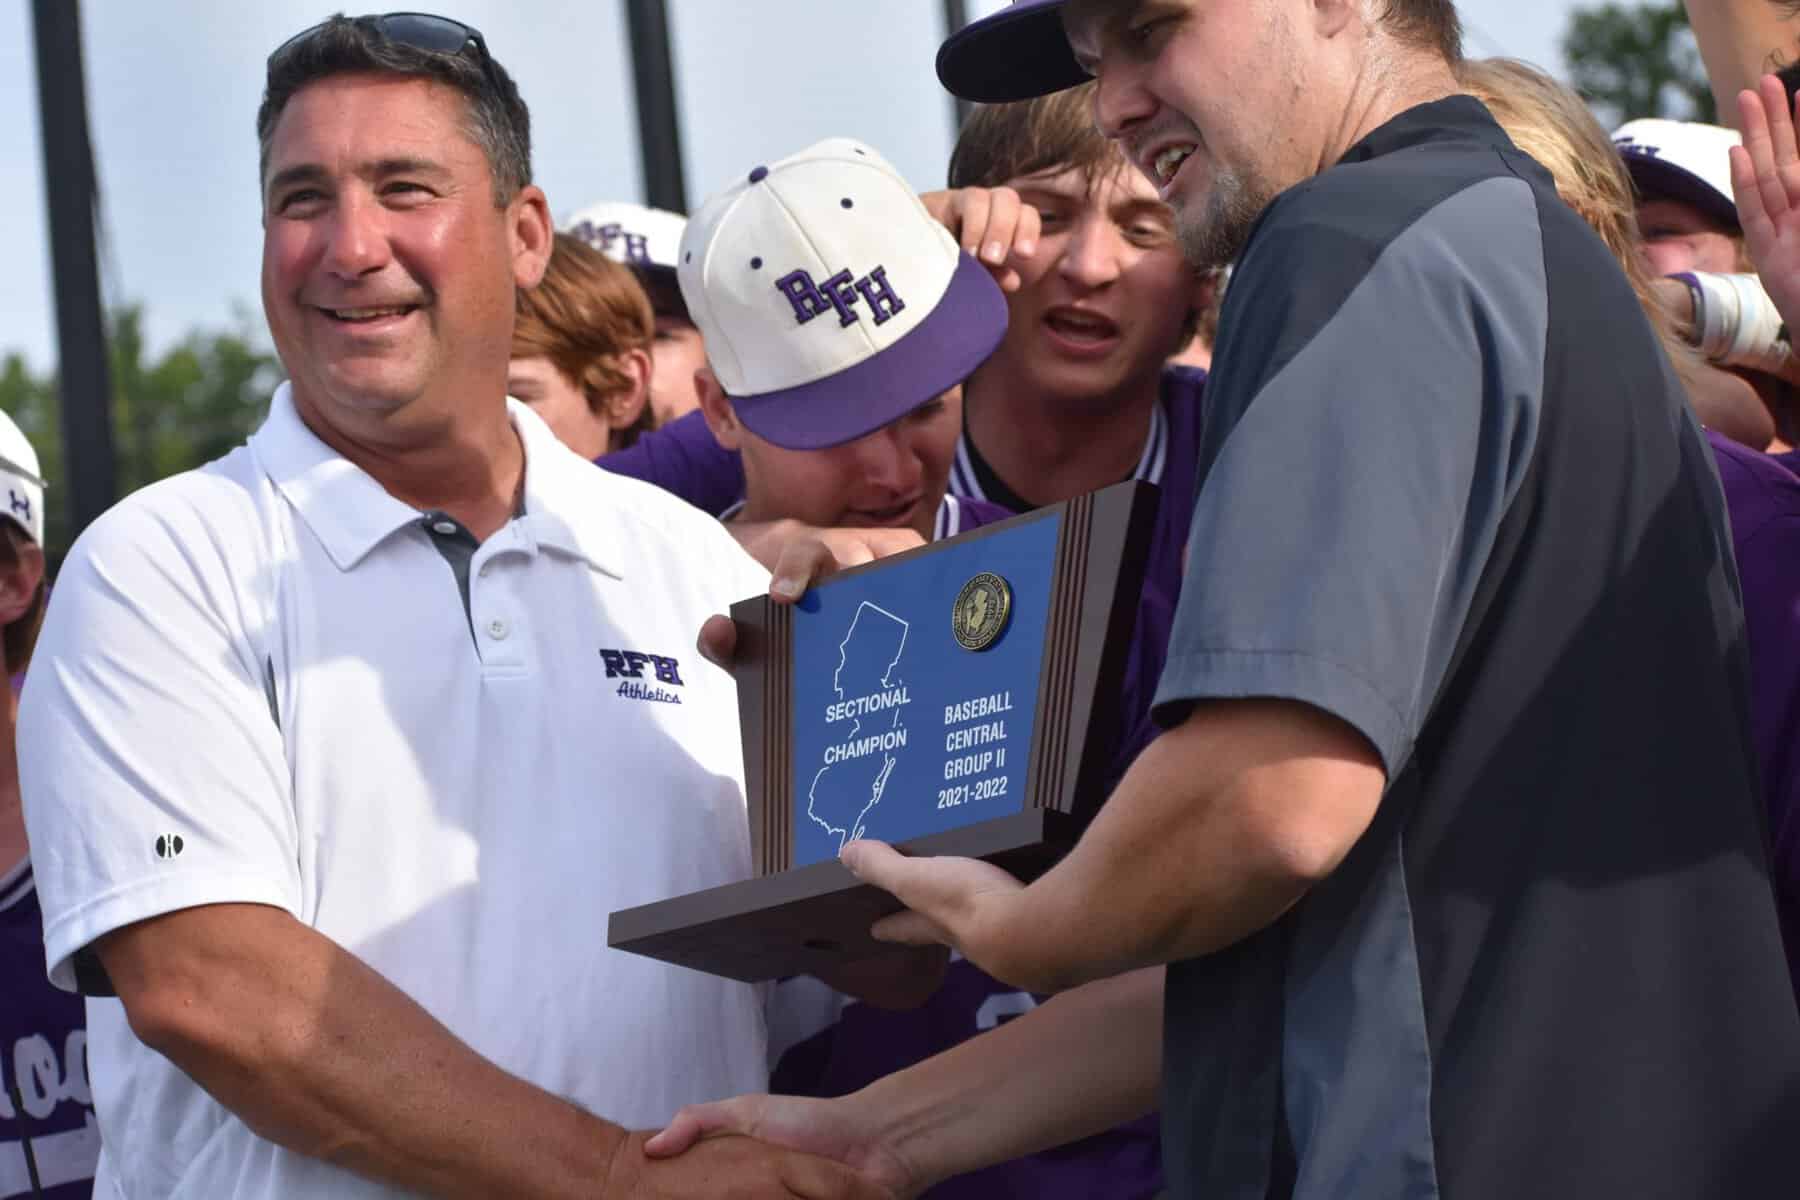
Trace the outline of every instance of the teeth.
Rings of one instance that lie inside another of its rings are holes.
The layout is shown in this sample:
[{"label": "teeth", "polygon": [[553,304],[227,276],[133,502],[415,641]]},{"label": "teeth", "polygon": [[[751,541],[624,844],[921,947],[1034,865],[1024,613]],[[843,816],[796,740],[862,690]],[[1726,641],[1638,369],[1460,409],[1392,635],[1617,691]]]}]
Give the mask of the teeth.
[{"label": "teeth", "polygon": [[1107,323],[1081,314],[1065,313],[1055,313],[1054,319],[1057,324],[1067,327],[1072,331],[1094,334],[1104,334],[1108,329]]},{"label": "teeth", "polygon": [[328,310],[336,317],[343,320],[363,320],[392,315],[401,315],[408,311],[410,306],[396,306],[392,307],[343,309]]},{"label": "teeth", "polygon": [[1179,146],[1166,149],[1158,154],[1154,159],[1153,166],[1159,180],[1164,183],[1169,182],[1177,171],[1182,163],[1193,151],[1193,146]]}]

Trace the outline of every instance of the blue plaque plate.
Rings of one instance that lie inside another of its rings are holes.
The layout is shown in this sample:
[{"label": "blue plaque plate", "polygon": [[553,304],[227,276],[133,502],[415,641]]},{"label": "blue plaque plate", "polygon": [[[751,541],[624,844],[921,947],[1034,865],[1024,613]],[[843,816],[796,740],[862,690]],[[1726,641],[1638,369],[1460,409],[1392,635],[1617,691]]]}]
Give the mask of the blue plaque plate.
[{"label": "blue plaque plate", "polygon": [[[857,575],[811,592],[793,618],[793,757],[797,792],[792,808],[793,866],[835,859],[844,841],[862,835],[896,843],[1022,810],[1061,514],[981,539],[946,543],[938,552],[899,563],[891,570]],[[973,579],[991,575],[1009,595],[1006,625],[983,649],[966,648],[956,635],[959,598]]]}]

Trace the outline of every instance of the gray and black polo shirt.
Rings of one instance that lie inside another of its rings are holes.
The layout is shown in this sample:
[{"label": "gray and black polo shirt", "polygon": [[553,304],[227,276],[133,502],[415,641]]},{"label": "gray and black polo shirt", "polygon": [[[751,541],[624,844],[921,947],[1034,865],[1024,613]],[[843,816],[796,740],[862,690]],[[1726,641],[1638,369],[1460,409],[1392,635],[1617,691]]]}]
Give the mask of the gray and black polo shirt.
[{"label": "gray and black polo shirt", "polygon": [[1202,697],[1285,697],[1316,705],[1355,726],[1381,755],[1389,782],[1374,824],[1337,871],[1273,926],[1219,953],[1168,969],[1164,1150],[1174,1195],[1224,1200],[1270,1197],[1495,1200],[1794,1197],[1800,1181],[1789,1146],[1800,1132],[1800,1016],[1785,976],[1747,730],[1744,632],[1719,485],[1676,380],[1615,260],[1475,100],[1460,96],[1412,109],[1379,128],[1331,169],[1283,194],[1263,213],[1234,275],[1216,348],[1187,575],[1156,703],[1165,723]]}]

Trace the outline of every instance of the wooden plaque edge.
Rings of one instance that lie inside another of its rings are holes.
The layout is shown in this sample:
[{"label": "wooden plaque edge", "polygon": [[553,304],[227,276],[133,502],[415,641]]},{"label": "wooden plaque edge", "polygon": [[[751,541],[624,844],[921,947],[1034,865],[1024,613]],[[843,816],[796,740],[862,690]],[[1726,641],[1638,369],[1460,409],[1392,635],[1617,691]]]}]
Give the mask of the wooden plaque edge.
[{"label": "wooden plaque edge", "polygon": [[[859,881],[837,862],[829,860],[796,868],[779,875],[753,878],[611,913],[608,923],[608,947],[747,982],[756,982],[798,974],[809,974],[894,949],[867,936],[869,924],[901,907],[891,895]],[[899,844],[903,852],[919,855],[951,855],[983,858],[1029,881],[1053,864],[1080,837],[1079,823],[1072,815],[1041,809],[1010,814]]]}]

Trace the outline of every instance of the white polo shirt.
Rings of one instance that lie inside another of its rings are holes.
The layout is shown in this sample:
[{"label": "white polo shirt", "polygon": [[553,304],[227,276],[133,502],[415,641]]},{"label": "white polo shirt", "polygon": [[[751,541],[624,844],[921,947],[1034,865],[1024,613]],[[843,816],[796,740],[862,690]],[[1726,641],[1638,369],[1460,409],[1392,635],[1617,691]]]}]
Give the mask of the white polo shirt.
[{"label": "white polo shirt", "polygon": [[[215,902],[254,902],[282,908],[356,954],[497,1065],[630,1128],[659,1125],[680,1105],[766,1087],[764,1021],[759,990],[604,948],[609,911],[746,877],[750,871],[734,686],[693,649],[703,618],[767,587],[768,577],[713,519],[653,487],[599,470],[563,447],[528,408],[508,402],[527,457],[523,513],[480,546],[469,565],[469,606],[419,514],[321,442],[300,420],[283,385],[250,443],[210,465],[139,491],[105,515],[76,543],[59,578],[24,696],[18,749],[52,979],[73,986],[72,956],[109,930],[164,912]],[[129,1031],[116,999],[89,1002],[90,1067],[104,1146],[98,1197],[366,1197],[395,1193],[263,1141]]]}]

